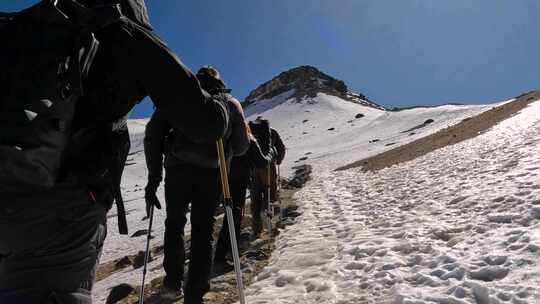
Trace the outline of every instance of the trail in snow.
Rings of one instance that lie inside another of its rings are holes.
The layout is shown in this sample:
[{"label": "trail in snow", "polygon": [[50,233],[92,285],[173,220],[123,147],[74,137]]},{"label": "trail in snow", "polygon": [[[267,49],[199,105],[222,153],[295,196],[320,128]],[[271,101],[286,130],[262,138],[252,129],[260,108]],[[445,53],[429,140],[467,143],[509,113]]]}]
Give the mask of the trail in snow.
[{"label": "trail in snow", "polygon": [[301,204],[302,214],[297,224],[283,231],[277,241],[277,249],[272,257],[269,265],[248,290],[249,303],[385,303],[408,304],[446,303],[455,304],[540,303],[540,117],[540,102],[537,101],[517,115],[501,123],[489,131],[473,139],[435,151],[416,160],[373,173],[363,173],[358,169],[339,172],[324,172],[296,197]]},{"label": "trail in snow", "polygon": [[[303,162],[296,162],[301,157],[308,157],[307,163],[313,164],[316,172],[321,172],[328,168],[334,168],[371,155],[379,153],[437,131],[450,125],[460,122],[464,118],[476,115],[497,105],[459,106],[445,106],[433,108],[421,108],[389,113],[343,100],[336,97],[320,94],[314,99],[301,103],[289,101],[290,92],[270,100],[259,101],[257,105],[245,110],[249,120],[260,114],[271,120],[271,124],[280,132],[288,149],[285,161],[281,166],[283,176],[287,176],[291,171],[290,167]],[[143,148],[144,131],[148,119],[129,120],[132,147],[122,182],[122,189],[126,205],[128,223],[131,235],[137,231],[147,229],[148,221],[140,220],[145,216],[144,189],[147,177]],[[116,213],[114,208],[109,214],[109,231],[104,248],[102,264],[129,255],[134,255],[145,248],[145,235],[137,237],[129,237],[118,235]],[[141,269],[126,268],[96,283],[93,295],[95,303],[104,303],[112,287],[122,283],[138,285],[141,275]],[[162,210],[155,213],[152,246],[163,245],[165,212]],[[158,257],[149,264],[149,280],[165,275],[161,266],[162,259]],[[415,135],[401,132],[419,125],[429,118],[434,118],[434,122],[417,131]],[[163,203],[163,190],[161,186],[157,194]],[[361,118],[353,118],[358,112],[366,115]],[[377,143],[368,143],[373,138],[380,138]],[[188,222],[186,229],[189,234],[190,225]],[[335,130],[329,131],[332,126]],[[392,143],[396,145],[386,146]]]}]

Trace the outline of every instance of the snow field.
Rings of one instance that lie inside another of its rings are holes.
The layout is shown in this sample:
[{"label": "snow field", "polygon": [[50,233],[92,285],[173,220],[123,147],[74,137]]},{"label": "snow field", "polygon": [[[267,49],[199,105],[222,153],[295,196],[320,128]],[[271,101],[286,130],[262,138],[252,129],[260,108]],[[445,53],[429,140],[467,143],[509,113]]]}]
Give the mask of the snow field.
[{"label": "snow field", "polygon": [[323,172],[297,195],[302,214],[295,225],[284,230],[277,239],[278,248],[272,257],[269,265],[247,292],[249,303],[328,303],[457,304],[540,303],[540,115],[540,102],[537,101],[517,115],[476,138],[438,150],[412,161],[373,173],[364,173],[357,169],[339,172]]},{"label": "snow field", "polygon": [[[304,162],[299,160],[305,158],[305,162],[315,166],[315,171],[336,168],[364,158],[378,154],[436,132],[444,128],[458,123],[465,118],[477,115],[502,103],[486,105],[473,105],[461,106],[449,105],[427,108],[417,108],[395,112],[385,111],[343,100],[337,97],[319,93],[314,99],[307,99],[300,102],[289,98],[295,92],[289,91],[271,99],[258,101],[247,108],[245,113],[248,120],[252,120],[259,116],[270,120],[271,126],[280,132],[281,136],[287,147],[287,156],[282,166],[284,174],[288,175],[292,172],[290,168],[298,163]],[[433,119],[433,123],[414,129],[429,119]],[[362,118],[354,118],[358,114],[364,114]]]},{"label": "snow field", "polygon": [[[313,99],[300,103],[288,100],[293,92],[287,92],[271,100],[260,101],[246,109],[246,115],[251,120],[260,115],[271,120],[271,124],[279,131],[287,146],[287,157],[281,167],[283,176],[287,176],[300,157],[309,157],[306,162],[315,166],[315,174],[320,175],[319,180],[330,173],[329,180],[334,180],[329,169],[387,150],[438,130],[489,109],[496,105],[470,106],[446,106],[434,108],[421,108],[389,113],[322,94]],[[272,259],[276,259],[280,252],[287,252],[288,248],[305,248],[305,255],[291,258],[287,265],[296,265],[300,269],[306,269],[304,285],[295,285],[298,279],[296,272],[283,269],[278,285],[282,286],[279,291],[297,288],[299,292],[305,289],[311,291],[309,297],[303,303],[325,302],[335,298],[345,290],[338,283],[343,275],[336,264],[327,264],[328,260],[335,261],[334,256],[340,254],[340,240],[334,237],[331,227],[317,235],[310,235],[312,231],[321,229],[325,225],[317,223],[316,216],[306,210],[301,225],[296,225],[297,241],[281,245]],[[129,120],[132,145],[122,183],[130,236],[122,236],[118,234],[115,208],[109,214],[109,228],[101,263],[109,262],[127,255],[134,255],[145,248],[146,235],[131,237],[133,233],[147,229],[148,221],[141,221],[145,215],[144,190],[147,176],[143,148],[144,129],[148,119]],[[121,283],[138,285],[142,274],[141,269],[126,268],[95,284],[93,296],[96,303],[104,303],[111,288]],[[156,209],[151,243],[152,247],[163,244],[165,212]],[[148,280],[163,276],[162,257],[158,257],[149,264]],[[410,135],[402,132],[419,125],[430,118],[436,121]],[[307,191],[298,194],[299,201],[311,201],[316,194]],[[164,207],[163,188],[159,187],[158,195]],[[318,198],[319,203],[326,206],[328,199]],[[355,120],[356,113],[363,113],[364,117]],[[321,191],[326,193],[330,186],[321,186]],[[320,281],[320,276],[334,278]],[[375,138],[381,139],[376,143],[368,143]],[[189,221],[185,229],[188,235],[190,227]],[[266,271],[264,275],[273,276],[272,271]],[[318,263],[321,270],[312,270]],[[394,141],[396,145],[386,146]],[[351,298],[341,294],[344,299]],[[327,224],[332,222],[329,217]]]}]

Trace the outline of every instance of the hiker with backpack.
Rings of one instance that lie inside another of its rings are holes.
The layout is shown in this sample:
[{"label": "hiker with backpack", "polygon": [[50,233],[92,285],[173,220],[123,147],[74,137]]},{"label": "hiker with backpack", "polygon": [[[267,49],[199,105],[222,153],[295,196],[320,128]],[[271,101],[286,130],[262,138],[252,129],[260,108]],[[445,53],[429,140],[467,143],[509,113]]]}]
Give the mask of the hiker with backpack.
[{"label": "hiker with backpack", "polygon": [[[275,129],[271,128],[268,120],[262,119],[262,117],[257,117],[255,120],[250,122],[249,125],[262,149],[265,153],[273,153],[276,157],[265,168],[253,168],[252,173],[252,178],[250,186],[251,208],[252,220],[253,238],[258,238],[262,231],[262,219],[261,214],[264,209],[270,229],[273,213],[272,203],[277,201],[277,174],[276,165],[280,165],[284,158],[286,149],[278,133]],[[269,231],[270,235],[273,232]]]},{"label": "hiker with backpack", "polygon": [[[129,149],[129,138],[126,122],[129,111],[146,96],[150,96],[156,107],[163,113],[162,119],[191,140],[213,144],[224,135],[229,118],[226,104],[203,91],[196,77],[152,31],[143,0],[44,0],[21,12],[0,14],[0,38],[5,42],[0,50],[0,195],[0,303],[92,303],[91,291],[107,230],[106,213],[116,201],[120,217],[123,211],[120,189],[120,179]],[[126,233],[125,220],[120,218],[121,232]]]},{"label": "hiker with backpack", "polygon": [[[263,153],[256,139],[251,132],[248,125],[247,128],[250,139],[250,143],[248,151],[243,155],[234,157],[231,162],[229,174],[230,191],[233,203],[233,217],[235,225],[235,234],[237,237],[237,244],[240,244],[239,240],[245,205],[247,189],[251,179],[251,170],[258,168],[266,168],[272,161],[274,157],[274,151],[270,150],[267,154]],[[216,246],[214,261],[214,271],[218,273],[232,270],[232,266],[227,259],[227,255],[231,253],[231,245],[229,237],[229,232],[227,222],[227,218],[225,215]]]},{"label": "hiker with backpack", "polygon": [[[184,132],[173,127],[161,118],[163,114],[158,108],[147,125],[144,143],[148,170],[148,183],[146,190],[147,203],[154,204],[158,202],[155,193],[160,183],[164,164],[166,173],[165,180],[165,194],[166,212],[163,267],[166,273],[161,292],[161,298],[172,300],[181,295],[184,276],[185,247],[184,230],[187,220],[186,216],[190,203],[191,243],[189,270],[185,287],[184,304],[203,303],[203,296],[210,288],[210,278],[212,267],[213,228],[215,220],[215,212],[222,195],[218,156],[215,143],[200,142],[186,136]],[[230,122],[223,140],[225,147],[226,160],[229,164],[232,157],[244,154],[249,147],[249,141],[241,105],[230,93],[221,79],[218,71],[212,67],[203,67],[196,73],[202,87],[210,94],[225,101],[229,110]]]}]

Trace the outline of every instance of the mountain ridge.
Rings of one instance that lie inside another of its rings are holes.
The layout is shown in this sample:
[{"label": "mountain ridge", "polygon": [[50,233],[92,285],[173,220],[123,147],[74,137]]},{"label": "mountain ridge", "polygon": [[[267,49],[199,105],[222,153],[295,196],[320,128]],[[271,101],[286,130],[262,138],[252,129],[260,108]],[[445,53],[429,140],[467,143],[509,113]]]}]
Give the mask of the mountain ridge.
[{"label": "mountain ridge", "polygon": [[258,101],[272,98],[289,91],[294,91],[290,97],[297,102],[301,102],[307,99],[313,99],[320,93],[338,97],[344,100],[381,110],[387,110],[382,106],[377,104],[369,99],[363,94],[350,91],[344,81],[333,77],[312,66],[306,65],[293,68],[283,72],[257,87],[256,89],[252,90],[243,103],[244,109]]}]

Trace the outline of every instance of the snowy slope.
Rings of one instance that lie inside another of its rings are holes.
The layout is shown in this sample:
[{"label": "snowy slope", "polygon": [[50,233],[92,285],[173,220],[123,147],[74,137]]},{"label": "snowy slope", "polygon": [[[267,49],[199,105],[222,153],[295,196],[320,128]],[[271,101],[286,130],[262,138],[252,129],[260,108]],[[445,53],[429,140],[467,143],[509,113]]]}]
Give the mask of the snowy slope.
[{"label": "snowy slope", "polygon": [[357,169],[337,172],[319,171],[318,176],[295,197],[301,204],[301,215],[294,226],[285,229],[278,238],[277,246],[269,265],[248,290],[249,304],[270,303],[326,303],[459,304],[540,303],[540,101],[536,101],[521,113],[505,121],[478,137],[435,151],[415,160],[374,173],[364,173]]},{"label": "snowy slope", "polygon": [[[290,99],[292,91],[268,100],[259,100],[245,110],[249,120],[261,115],[271,120],[271,125],[280,132],[287,146],[287,156],[282,167],[283,174],[288,174],[291,168],[300,157],[309,157],[305,162],[315,165],[315,175],[321,177],[327,175],[329,170],[348,163],[395,147],[434,132],[449,125],[457,123],[463,119],[489,109],[496,105],[470,106],[447,106],[432,108],[421,108],[395,112],[388,112],[320,93],[316,98],[299,102]],[[148,221],[141,221],[145,215],[144,200],[144,187],[146,183],[146,172],[143,149],[144,129],[148,119],[129,120],[132,143],[131,153],[124,175],[122,186],[127,211],[130,235],[139,230],[147,229]],[[101,262],[107,262],[129,255],[133,255],[145,248],[145,235],[137,237],[119,236],[117,230],[116,213],[114,209],[109,214],[109,233],[107,237]],[[121,283],[140,285],[141,271],[127,268],[95,284],[94,297],[96,303],[104,303],[111,288]],[[157,245],[163,243],[165,212],[162,210],[155,213],[152,244]],[[148,280],[164,275],[160,258],[150,262]],[[428,118],[434,119],[434,123],[416,131],[416,135],[409,136],[410,132],[400,133],[423,123]],[[163,204],[163,188],[161,187],[158,194]],[[355,119],[357,113],[365,114],[363,118]],[[375,143],[368,142],[376,138],[381,140]],[[394,142],[393,146],[385,145]],[[327,130],[335,127],[334,131]]]},{"label": "snowy slope", "polygon": [[[441,129],[458,123],[465,118],[477,115],[482,112],[490,109],[498,104],[471,106],[473,105],[461,106],[451,105],[428,108],[417,108],[395,112],[385,111],[344,100],[337,97],[319,93],[317,97],[299,102],[290,97],[295,92],[288,92],[267,100],[259,100],[244,110],[248,120],[252,120],[259,116],[270,120],[271,126],[279,131],[288,149],[288,153],[284,165],[284,172],[288,173],[291,166],[302,157],[309,157],[305,162],[321,168],[333,169],[363,158],[377,154],[433,133]],[[427,125],[423,128],[408,132],[404,132],[424,123],[428,119],[434,119],[433,123]],[[364,114],[363,118],[354,118],[358,114]],[[378,139],[378,142],[369,142]]]}]

